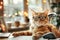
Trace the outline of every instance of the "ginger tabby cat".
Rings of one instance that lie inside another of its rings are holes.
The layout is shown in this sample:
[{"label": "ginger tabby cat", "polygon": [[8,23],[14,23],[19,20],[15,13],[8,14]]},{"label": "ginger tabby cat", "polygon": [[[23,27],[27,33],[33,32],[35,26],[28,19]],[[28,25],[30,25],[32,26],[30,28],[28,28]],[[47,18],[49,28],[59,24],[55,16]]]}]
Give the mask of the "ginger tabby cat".
[{"label": "ginger tabby cat", "polygon": [[38,12],[38,13],[33,10],[32,9],[32,14],[33,18],[32,16],[33,25],[31,25],[29,30],[31,31],[21,32],[17,32],[13,33],[13,36],[17,37],[15,36],[27,35],[31,35],[36,38],[35,40],[37,40],[37,38],[38,38],[47,33],[52,32],[55,36],[56,38],[60,38],[60,32],[54,25],[49,23],[48,12],[49,11],[42,12]]}]

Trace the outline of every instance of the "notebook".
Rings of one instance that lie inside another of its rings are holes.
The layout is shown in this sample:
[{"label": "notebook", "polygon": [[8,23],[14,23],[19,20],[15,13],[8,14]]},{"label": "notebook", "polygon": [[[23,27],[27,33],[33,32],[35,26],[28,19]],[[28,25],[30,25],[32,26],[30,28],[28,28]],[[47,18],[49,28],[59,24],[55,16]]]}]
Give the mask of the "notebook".
[{"label": "notebook", "polygon": [[0,33],[0,38],[3,37],[4,38],[5,37],[9,37],[10,35],[10,33]]}]

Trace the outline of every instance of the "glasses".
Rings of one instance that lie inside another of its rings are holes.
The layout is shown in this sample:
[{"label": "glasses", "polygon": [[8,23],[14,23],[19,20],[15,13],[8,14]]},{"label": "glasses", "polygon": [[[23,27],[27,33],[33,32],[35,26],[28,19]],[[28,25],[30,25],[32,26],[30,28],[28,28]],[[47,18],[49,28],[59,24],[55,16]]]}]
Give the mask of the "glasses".
[{"label": "glasses", "polygon": [[48,17],[44,16],[36,16],[32,18],[36,21],[37,21],[41,19],[46,19]]}]

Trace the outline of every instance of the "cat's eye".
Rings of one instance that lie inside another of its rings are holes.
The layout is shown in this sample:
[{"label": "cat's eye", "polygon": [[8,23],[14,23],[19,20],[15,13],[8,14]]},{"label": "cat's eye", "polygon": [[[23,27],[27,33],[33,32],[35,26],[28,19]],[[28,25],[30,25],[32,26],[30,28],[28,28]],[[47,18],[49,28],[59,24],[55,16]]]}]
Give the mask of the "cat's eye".
[{"label": "cat's eye", "polygon": [[38,18],[40,18],[39,16]]},{"label": "cat's eye", "polygon": [[41,16],[37,18],[44,19],[47,17]]},{"label": "cat's eye", "polygon": [[34,17],[33,18],[33,19],[37,19],[37,16],[36,16]]},{"label": "cat's eye", "polygon": [[36,21],[38,21],[40,19],[46,19],[46,16],[36,16],[32,18]]},{"label": "cat's eye", "polygon": [[33,18],[34,18],[34,17],[33,16]]},{"label": "cat's eye", "polygon": [[36,22],[38,19],[37,17],[33,17],[33,18]]},{"label": "cat's eye", "polygon": [[45,16],[44,18],[46,18]]}]

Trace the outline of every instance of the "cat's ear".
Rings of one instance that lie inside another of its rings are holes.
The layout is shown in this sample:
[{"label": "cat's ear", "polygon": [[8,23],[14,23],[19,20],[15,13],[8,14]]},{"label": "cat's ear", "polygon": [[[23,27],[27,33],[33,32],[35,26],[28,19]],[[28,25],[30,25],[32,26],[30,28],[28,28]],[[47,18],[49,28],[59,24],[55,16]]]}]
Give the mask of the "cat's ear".
[{"label": "cat's ear", "polygon": [[47,16],[49,11],[49,10],[45,10],[44,12]]},{"label": "cat's ear", "polygon": [[37,13],[32,9],[31,8],[32,15],[37,15]]}]

